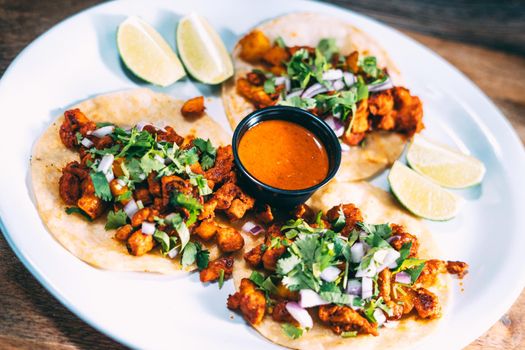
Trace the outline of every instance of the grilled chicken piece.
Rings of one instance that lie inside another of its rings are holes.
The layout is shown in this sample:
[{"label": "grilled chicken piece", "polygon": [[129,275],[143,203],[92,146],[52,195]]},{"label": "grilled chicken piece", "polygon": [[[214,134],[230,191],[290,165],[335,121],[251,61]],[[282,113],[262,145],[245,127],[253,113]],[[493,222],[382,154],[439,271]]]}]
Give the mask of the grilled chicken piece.
[{"label": "grilled chicken piece", "polygon": [[193,233],[197,234],[200,238],[206,241],[210,240],[214,237],[217,232],[219,228],[219,226],[215,221],[211,220],[205,220],[200,223],[200,225],[193,230]]},{"label": "grilled chicken piece", "polygon": [[263,320],[266,309],[266,299],[264,293],[256,288],[255,284],[247,278],[242,278],[239,291],[234,294],[229,296],[227,304],[228,308],[232,310],[240,309],[244,317],[250,324],[255,325],[259,324]]},{"label": "grilled chicken piece", "polygon": [[158,174],[156,172],[152,172],[148,175],[147,180],[149,192],[154,196],[157,197],[162,197],[162,190],[160,180],[156,179]]},{"label": "grilled chicken piece", "polygon": [[277,45],[275,45],[269,49],[263,54],[262,58],[264,61],[272,66],[279,66],[283,65],[283,63],[288,61],[290,59],[290,55],[286,48],[281,47]]},{"label": "grilled chicken piece", "polygon": [[263,244],[260,244],[253,248],[249,251],[244,254],[244,259],[248,265],[252,266],[250,267],[256,268],[260,267],[262,261],[262,257],[264,252],[263,248]]},{"label": "grilled chicken piece", "polygon": [[404,226],[395,224],[391,224],[392,234],[392,238],[390,242],[391,246],[395,249],[399,251],[403,246],[403,245],[411,242],[412,243],[409,255],[408,257],[412,258],[417,256],[418,251],[419,247],[419,243],[417,237],[407,232]]},{"label": "grilled chicken piece", "polygon": [[266,37],[264,33],[258,30],[254,30],[242,38],[239,42],[241,50],[240,56],[244,61],[255,63],[263,58],[264,54],[271,48],[270,40]]},{"label": "grilled chicken piece", "polygon": [[155,216],[159,216],[159,212],[156,210],[152,208],[143,208],[139,210],[133,215],[133,216],[131,220],[131,226],[136,227],[141,226],[143,222],[154,222],[155,220],[154,221]]},{"label": "grilled chicken piece", "polygon": [[106,203],[101,199],[93,194],[84,194],[77,202],[77,206],[85,212],[93,220],[101,216],[105,212],[106,208]]},{"label": "grilled chicken piece", "polygon": [[200,271],[200,281],[204,283],[205,282],[213,282],[218,280],[222,271],[220,270],[224,271],[224,278],[225,280],[230,278],[232,274],[233,270],[234,263],[234,259],[231,255],[226,257],[221,257],[215,260],[210,262],[206,268]]},{"label": "grilled chicken piece", "polygon": [[274,105],[276,101],[272,97],[272,96],[265,92],[263,86],[259,86],[253,85],[245,78],[239,78],[236,83],[236,88],[238,93],[245,98],[254,105],[257,109],[266,107]]},{"label": "grilled chicken piece", "polygon": [[244,216],[246,212],[254,207],[255,201],[253,197],[246,195],[242,190],[238,198],[234,199],[231,204],[229,208],[225,211],[229,219],[233,221],[240,219]]},{"label": "grilled chicken piece", "polygon": [[187,181],[176,175],[171,176],[165,176],[161,178],[162,196],[164,206],[168,205],[170,201],[171,195],[174,192],[178,192],[187,195],[192,195],[192,188],[191,184]]},{"label": "grilled chicken piece", "polygon": [[217,148],[216,160],[214,166],[205,172],[205,178],[212,181],[216,186],[220,185],[226,182],[231,176],[230,172],[232,172],[234,161],[233,153],[231,145],[226,146],[221,146]]},{"label": "grilled chicken piece", "polygon": [[315,212],[308,205],[303,203],[295,207],[292,213],[292,216],[296,218],[300,218],[304,220],[308,223],[312,223],[314,221],[315,217]]},{"label": "grilled chicken piece", "polygon": [[140,229],[136,231],[128,238],[127,245],[128,252],[132,255],[137,256],[141,256],[147,253],[153,249],[155,245],[155,243],[152,235],[143,234]]},{"label": "grilled chicken piece", "polygon": [[422,130],[424,126],[422,119],[423,115],[422,103],[418,97],[410,95],[410,93],[408,89],[401,87],[394,87],[393,90],[395,110],[396,110],[396,122],[395,131],[401,132],[410,137]]},{"label": "grilled chicken piece", "polygon": [[68,172],[64,172],[60,178],[59,183],[59,192],[60,196],[64,202],[68,205],[76,205],[81,195],[80,181],[78,177],[72,173]]},{"label": "grilled chicken piece", "polygon": [[413,303],[419,317],[429,319],[435,319],[441,317],[441,307],[437,296],[428,290],[424,288],[420,288],[415,290],[413,296]]},{"label": "grilled chicken piece", "polygon": [[219,247],[222,252],[234,252],[239,250],[243,248],[244,244],[244,239],[240,233],[236,229],[229,227],[219,227],[217,230],[217,243]]},{"label": "grilled chicken piece", "polygon": [[371,323],[358,313],[358,312],[347,306],[341,306],[333,304],[319,306],[318,312],[320,320],[325,323],[331,328],[333,332],[339,335],[343,332],[352,331],[356,331],[360,334],[370,334],[378,337],[377,325]]},{"label": "grilled chicken piece", "polygon": [[[133,196],[136,201],[141,201],[144,205],[148,206],[153,203],[153,200],[151,195],[148,189],[144,188],[136,188],[133,192]],[[125,205],[129,200],[130,199],[122,201],[120,202]]]},{"label": "grilled chicken piece", "polygon": [[263,204],[263,205],[258,207],[256,213],[256,219],[263,223],[268,224],[274,221],[274,216],[271,207],[267,204]]},{"label": "grilled chicken piece", "polygon": [[293,318],[286,308],[287,301],[282,301],[282,302],[278,302],[274,307],[272,313],[272,317],[276,322],[285,323],[290,323],[296,325],[294,326],[299,326],[298,322]]},{"label": "grilled chicken piece", "polygon": [[369,100],[365,99],[358,102],[355,114],[352,119],[348,117],[349,121],[352,120],[352,125],[351,132],[356,134],[361,133],[367,132],[370,127],[368,117],[369,113],[368,108],[368,101]]},{"label": "grilled chicken piece", "polygon": [[183,106],[181,108],[181,112],[185,117],[189,117],[193,118],[202,116],[204,114],[205,108],[204,102],[204,98],[203,96],[199,96],[188,100],[184,102]]},{"label": "grilled chicken piece", "polygon": [[463,262],[455,261],[449,261],[447,262],[435,259],[425,261],[425,265],[421,273],[416,282],[416,284],[425,287],[429,287],[435,285],[437,281],[438,275],[441,273],[448,273],[457,275],[459,278],[463,278],[468,272],[468,264]]},{"label": "grilled chicken piece", "polygon": [[64,120],[59,130],[59,135],[63,144],[70,149],[75,149],[78,145],[78,141],[76,135],[77,132],[79,132],[84,136],[86,136],[88,131],[96,130],[96,124],[92,122],[77,108],[64,112]]},{"label": "grilled chicken piece", "polygon": [[352,204],[341,204],[330,209],[327,213],[327,218],[330,222],[334,222],[338,219],[340,214],[341,209],[345,217],[345,225],[340,233],[344,236],[348,236],[355,228],[357,223],[363,221],[362,213],[359,208]]},{"label": "grilled chicken piece", "polygon": [[123,241],[127,241],[131,234],[132,234],[133,230],[134,229],[132,225],[128,224],[127,224],[123,226],[119,227],[115,233],[115,238],[118,240]]},{"label": "grilled chicken piece", "polygon": [[[273,223],[266,232],[265,244],[267,247],[262,256],[262,260],[264,268],[273,272],[276,268],[277,261],[286,251],[286,247],[281,243],[284,241],[288,241],[281,232],[279,225]],[[272,241],[275,239],[279,239],[281,242],[272,246]]]}]

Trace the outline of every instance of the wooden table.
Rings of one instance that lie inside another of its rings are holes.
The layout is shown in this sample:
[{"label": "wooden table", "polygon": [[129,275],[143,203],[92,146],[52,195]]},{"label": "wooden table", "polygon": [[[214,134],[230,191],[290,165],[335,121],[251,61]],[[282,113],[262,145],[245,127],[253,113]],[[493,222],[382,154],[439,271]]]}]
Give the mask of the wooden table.
[{"label": "wooden table", "polygon": [[[362,0],[355,1],[335,0],[334,2],[373,16],[400,28],[408,35],[434,50],[461,70],[481,88],[498,106],[512,123],[522,141],[525,141],[525,8],[520,2],[477,1],[473,2],[459,1],[438,1],[433,5],[420,3],[416,0],[406,0],[402,3],[394,1]],[[65,308],[46,291],[21,264],[9,248],[0,234],[0,349],[75,349],[79,348],[118,349],[123,347],[90,327]],[[98,2],[94,0],[82,0],[12,1],[0,0],[0,75],[3,73],[16,54],[40,34],[64,18]],[[525,349],[525,291],[509,311],[486,333],[466,349]]]}]

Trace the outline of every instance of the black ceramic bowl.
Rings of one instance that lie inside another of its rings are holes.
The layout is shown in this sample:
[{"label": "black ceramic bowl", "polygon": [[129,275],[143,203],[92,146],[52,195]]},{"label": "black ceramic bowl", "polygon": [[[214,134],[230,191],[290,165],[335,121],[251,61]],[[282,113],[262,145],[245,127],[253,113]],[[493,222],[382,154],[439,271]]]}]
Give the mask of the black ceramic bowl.
[{"label": "black ceramic bowl", "polygon": [[[299,108],[284,106],[273,106],[254,111],[246,117],[239,123],[234,132],[232,143],[233,152],[236,166],[239,171],[239,179],[246,189],[257,198],[275,207],[293,207],[304,202],[317,190],[323,186],[334,177],[339,168],[341,161],[341,149],[339,141],[332,129],[323,121],[311,113]],[[306,128],[316,135],[323,144],[327,152],[329,159],[329,170],[325,179],[317,185],[305,189],[297,190],[285,190],[276,188],[263,183],[250,174],[241,162],[238,153],[238,147],[241,139],[247,130],[259,123],[268,120],[284,120],[298,124]]]}]

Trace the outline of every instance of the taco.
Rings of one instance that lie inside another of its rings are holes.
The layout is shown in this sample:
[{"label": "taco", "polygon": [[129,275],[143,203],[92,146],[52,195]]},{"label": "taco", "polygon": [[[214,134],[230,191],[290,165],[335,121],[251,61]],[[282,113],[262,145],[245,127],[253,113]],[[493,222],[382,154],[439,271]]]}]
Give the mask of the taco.
[{"label": "taco", "polygon": [[[173,273],[180,270],[182,265],[204,267],[221,253],[230,253],[242,248],[244,241],[239,232],[229,226],[229,222],[241,218],[254,204],[254,199],[243,192],[236,184],[236,176],[228,133],[204,113],[204,98],[197,98],[184,102],[144,89],[102,95],[83,102],[66,111],[43,134],[34,146],[31,163],[32,184],[38,210],[43,222],[56,239],[75,256],[94,266],[111,270]],[[217,236],[216,244],[211,242],[211,238]]]},{"label": "taco", "polygon": [[343,180],[357,180],[370,177],[391,164],[400,156],[408,139],[423,128],[422,118],[423,114],[421,101],[402,86],[399,72],[385,51],[368,35],[346,21],[326,15],[307,13],[294,13],[263,23],[242,38],[234,48],[233,55],[236,71],[235,76],[223,85],[223,103],[232,128],[249,113],[257,109],[277,104],[304,108],[325,120],[340,138],[343,151],[341,169],[336,178]]},{"label": "taco", "polygon": [[464,277],[468,268],[467,263],[437,260],[438,253],[429,233],[421,221],[400,210],[389,194],[366,183],[342,183],[332,182],[313,196],[307,205],[302,205],[295,209],[295,218],[287,222],[270,226],[263,237],[248,240],[244,255],[237,258],[233,277],[237,292],[228,298],[228,308],[238,310],[249,323],[266,338],[280,345],[300,349],[334,349],[343,348],[374,349],[385,348],[400,349],[411,348],[437,326],[449,299],[450,273]]}]

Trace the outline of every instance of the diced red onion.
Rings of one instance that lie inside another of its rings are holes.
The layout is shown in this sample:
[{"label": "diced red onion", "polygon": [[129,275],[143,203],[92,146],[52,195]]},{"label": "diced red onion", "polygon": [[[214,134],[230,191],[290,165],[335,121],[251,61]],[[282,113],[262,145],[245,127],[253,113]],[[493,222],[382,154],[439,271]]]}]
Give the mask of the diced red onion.
[{"label": "diced red onion", "polygon": [[287,76],[284,82],[285,86],[285,91],[290,91],[291,89],[291,81]]},{"label": "diced red onion", "polygon": [[137,200],[139,201],[136,201],[136,204],[139,209],[143,209],[144,207],[143,202],[141,200]]},{"label": "diced red onion", "polygon": [[373,296],[373,282],[372,278],[368,277],[363,277],[362,280],[362,291],[361,295],[362,299],[367,299]]},{"label": "diced red onion", "polygon": [[173,259],[178,255],[179,251],[177,248],[174,248],[170,250],[167,254],[171,259]]},{"label": "diced red onion", "polygon": [[264,229],[260,226],[251,221],[247,221],[242,227],[242,230],[246,232],[249,232],[254,235],[258,235],[259,233],[264,232]]},{"label": "diced red onion", "polygon": [[333,90],[338,91],[343,90],[345,88],[345,84],[342,79],[341,79],[334,81],[332,84]]},{"label": "diced red onion", "polygon": [[107,154],[103,156],[96,170],[105,174],[111,169],[114,160],[114,156],[111,154]]},{"label": "diced red onion", "polygon": [[96,137],[101,138],[110,134],[114,131],[115,127],[112,125],[108,125],[95,130],[92,133],[92,135]]},{"label": "diced red onion", "polygon": [[150,125],[152,124],[145,121],[140,121],[136,124],[136,128],[138,131],[142,131],[143,130],[145,126]]},{"label": "diced red onion", "polygon": [[351,147],[345,143],[344,142],[340,142],[341,150],[343,152],[349,152],[351,149]]},{"label": "diced red onion", "polygon": [[351,259],[353,263],[358,263],[363,259],[365,252],[363,243],[357,242],[350,248],[351,255]]},{"label": "diced red onion", "polygon": [[163,164],[165,163],[165,159],[158,155],[156,155],[155,154],[154,159]]},{"label": "diced red onion", "polygon": [[154,223],[144,222],[143,221],[141,228],[142,233],[148,235],[152,235],[155,233],[156,227]]},{"label": "diced red onion", "polygon": [[300,297],[299,305],[304,308],[308,308],[323,305],[325,305],[331,303],[321,298],[319,294],[314,291],[310,289],[303,289],[299,291]]},{"label": "diced red onion", "polygon": [[305,90],[303,89],[299,89],[301,90],[298,90],[291,92],[285,96],[287,97],[285,98],[289,98],[301,96]]},{"label": "diced red onion", "polygon": [[315,83],[305,90],[301,96],[303,98],[311,98],[321,93],[327,92],[328,90],[325,86],[319,83]]},{"label": "diced red onion", "polygon": [[110,169],[106,174],[105,172],[105,176],[108,182],[109,183],[115,179],[114,174],[112,170]]},{"label": "diced red onion", "polygon": [[383,325],[386,321],[386,317],[384,313],[381,309],[377,308],[376,308],[373,313],[373,315],[378,325],[379,326]]},{"label": "diced red onion", "polygon": [[342,70],[338,69],[332,69],[325,71],[322,75],[322,79],[325,80],[330,81],[337,80],[343,78],[343,74]]},{"label": "diced red onion", "polygon": [[94,144],[92,141],[87,138],[83,138],[81,142],[82,145],[87,148],[91,148]]},{"label": "diced red onion", "polygon": [[395,282],[396,282],[404,284],[410,284],[411,282],[411,276],[406,272],[402,271],[395,274]]},{"label": "diced red onion", "polygon": [[[388,249],[386,254],[384,257],[382,262],[377,262],[381,264],[380,265],[377,270],[379,272],[393,264],[395,264],[396,260],[400,257],[400,253],[394,249]],[[374,254],[374,258],[375,260],[375,256]]]},{"label": "diced red onion", "polygon": [[320,275],[320,278],[327,282],[332,282],[336,280],[341,272],[341,270],[334,266],[329,266],[323,270]]},{"label": "diced red onion", "polygon": [[362,294],[362,282],[357,279],[350,279],[348,282],[346,290],[347,294],[359,296]]},{"label": "diced red onion", "polygon": [[327,125],[333,130],[337,137],[339,137],[343,135],[344,131],[344,125],[341,120],[332,116],[327,116],[324,120]]},{"label": "diced red onion", "polygon": [[388,77],[385,81],[379,84],[368,85],[368,88],[369,92],[377,92],[393,88],[394,87],[392,82],[390,78]]},{"label": "diced red onion", "polygon": [[279,76],[274,78],[274,83],[275,85],[279,85],[284,84],[287,78],[283,76]]},{"label": "diced red onion", "polygon": [[121,179],[117,179],[118,186],[119,185],[122,187],[126,186],[126,182]]},{"label": "diced red onion", "polygon": [[343,80],[347,87],[349,87],[354,84],[356,80],[354,74],[353,74],[349,72],[344,72],[343,75]]},{"label": "diced red onion", "polygon": [[294,302],[288,302],[286,305],[286,309],[290,314],[302,327],[310,329],[313,327],[313,320],[307,310],[301,307],[298,303]]},{"label": "diced red onion", "polygon": [[134,216],[134,215],[139,209],[134,199],[131,199],[124,207],[123,209],[130,219],[131,218]]},{"label": "diced red onion", "polygon": [[356,271],[356,277],[372,277],[376,275],[377,273],[377,267],[375,263],[376,262],[371,261],[367,268],[363,270],[359,269]]}]

